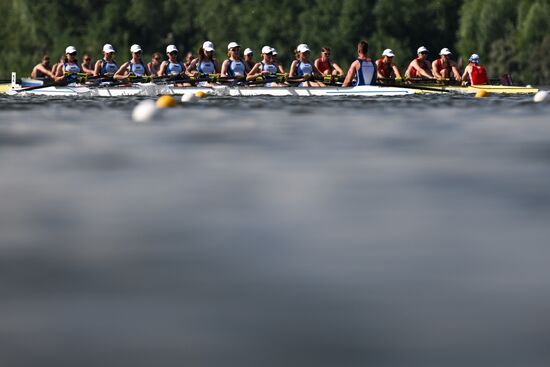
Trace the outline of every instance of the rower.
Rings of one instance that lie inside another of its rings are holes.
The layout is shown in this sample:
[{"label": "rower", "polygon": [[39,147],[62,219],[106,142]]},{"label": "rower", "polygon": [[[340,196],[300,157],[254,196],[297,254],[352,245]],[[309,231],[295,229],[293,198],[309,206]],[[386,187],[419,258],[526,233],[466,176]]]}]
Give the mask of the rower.
[{"label": "rower", "polygon": [[192,72],[196,75],[209,75],[219,73],[220,69],[218,64],[214,57],[214,44],[209,41],[205,41],[202,46],[199,50],[199,57],[192,61],[188,71]]},{"label": "rower", "polygon": [[114,59],[115,50],[111,44],[105,44],[102,50],[104,55],[102,59],[97,61],[94,68],[94,76],[113,76],[118,69],[118,65]]},{"label": "rower", "polygon": [[59,61],[55,64],[53,65],[52,70],[52,74],[54,75],[54,79],[57,74],[58,69],[63,67],[65,58],[65,57],[64,53],[59,59]]},{"label": "rower", "polygon": [[151,61],[147,64],[150,74],[154,76],[158,76],[160,71],[162,56],[159,52],[156,52],[152,54],[152,56]]},{"label": "rower", "polygon": [[166,49],[166,53],[168,58],[168,60],[162,62],[159,72],[157,76],[169,76],[173,78],[176,78],[184,75],[186,70],[183,64],[182,64],[177,60],[178,50],[175,45],[168,45]]},{"label": "rower", "polygon": [[228,49],[228,59],[223,62],[221,69],[221,77],[230,77],[238,79],[244,78],[246,75],[246,67],[245,63],[241,58],[239,54],[240,50],[240,45],[235,42],[230,42],[227,47]]},{"label": "rower", "polygon": [[367,41],[361,41],[358,43],[357,50],[358,58],[352,63],[349,69],[345,80],[342,87],[350,87],[355,79],[354,86],[370,85],[374,85],[376,80],[376,66],[368,56],[367,57],[369,47]]},{"label": "rower", "polygon": [[426,47],[422,46],[418,48],[417,53],[418,57],[413,60],[409,65],[405,73],[405,79],[423,78],[430,79],[434,79],[433,75],[432,75],[430,62],[427,60],[428,50]]},{"label": "rower", "polygon": [[184,66],[186,70],[188,69],[191,63],[194,59],[193,53],[190,51],[186,54],[185,59]]},{"label": "rower", "polygon": [[[278,70],[277,67],[273,62],[273,58],[272,54],[273,50],[270,46],[264,46],[262,49],[262,61],[254,65],[254,66],[247,76],[247,81],[253,81],[259,78],[265,80],[276,79]],[[266,87],[271,87],[280,86],[284,85],[276,82],[271,82],[263,84]]]},{"label": "rower", "polygon": [[480,57],[476,54],[472,54],[469,59],[469,64],[466,68],[462,76],[463,85],[467,85],[468,83],[472,85],[485,85],[489,84],[488,81],[487,71],[484,67],[480,65]]},{"label": "rower", "polygon": [[254,62],[253,57],[253,50],[250,48],[246,48],[244,52],[244,58],[245,66],[247,73],[248,74],[252,69],[256,63]]},{"label": "rower", "polygon": [[291,65],[289,75],[291,77],[303,77],[302,81],[300,84],[301,87],[321,87],[325,86],[324,83],[310,80],[313,77],[317,77],[321,78],[322,76],[321,72],[311,63],[310,58],[311,51],[307,45],[301,45],[297,50],[300,54],[299,60],[294,60]]},{"label": "rower", "polygon": [[343,75],[343,70],[335,62],[330,59],[331,51],[329,47],[323,47],[321,52],[320,57],[315,60],[314,64],[321,73],[326,76],[339,76]]},{"label": "rower", "polygon": [[131,46],[130,50],[132,57],[129,61],[123,64],[114,75],[114,79],[119,80],[126,79],[132,76],[140,77],[149,76],[150,72],[148,68],[144,63],[141,58],[142,54],[142,49],[137,43]]},{"label": "rower", "polygon": [[394,81],[397,79],[401,79],[401,75],[398,67],[393,63],[393,59],[395,55],[391,49],[385,49],[382,54],[383,57],[376,61],[377,73],[377,78],[379,82],[386,83],[389,81]]},{"label": "rower", "polygon": [[461,81],[461,76],[458,69],[456,62],[450,59],[450,55],[453,53],[447,48],[443,48],[440,52],[440,58],[436,60],[432,63],[432,70],[433,74],[436,78],[440,80],[453,79],[457,81]]},{"label": "rower", "polygon": [[63,61],[63,66],[58,68],[55,77],[55,81],[65,80],[69,83],[73,83],[77,81],[78,77],[78,73],[80,73],[81,69],[76,58],[77,54],[76,48],[72,46],[68,46],[65,51],[65,57]]},{"label": "rower", "polygon": [[88,54],[84,54],[83,58],[83,62],[81,64],[81,68],[82,72],[86,74],[88,76],[93,76],[94,74],[94,70],[92,69],[91,60],[91,56]]},{"label": "rower", "polygon": [[36,79],[44,80],[47,79],[53,79],[54,75],[51,69],[50,62],[50,58],[47,54],[42,57],[41,63],[37,64],[33,69],[31,73],[31,78]]},{"label": "rower", "polygon": [[285,70],[284,67],[278,58],[278,53],[276,49],[274,48],[272,48],[272,53],[273,65],[274,63],[277,67],[279,73],[284,74],[285,74]]}]

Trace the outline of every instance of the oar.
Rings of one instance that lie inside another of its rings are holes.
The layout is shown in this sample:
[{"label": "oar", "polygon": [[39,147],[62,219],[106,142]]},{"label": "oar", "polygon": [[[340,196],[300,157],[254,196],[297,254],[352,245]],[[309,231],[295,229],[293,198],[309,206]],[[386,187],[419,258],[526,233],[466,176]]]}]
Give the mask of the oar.
[{"label": "oar", "polygon": [[61,80],[63,81],[51,83],[39,86],[28,87],[17,89],[11,89],[6,92],[6,94],[10,95],[14,95],[23,92],[45,88],[55,86],[65,86],[69,83],[65,80]]},{"label": "oar", "polygon": [[376,85],[378,86],[385,87],[392,87],[406,89],[413,89],[420,90],[437,92],[446,93],[450,93],[450,91],[444,89],[438,88],[426,87],[420,86],[408,85],[400,84],[402,85],[396,84],[377,83]]}]

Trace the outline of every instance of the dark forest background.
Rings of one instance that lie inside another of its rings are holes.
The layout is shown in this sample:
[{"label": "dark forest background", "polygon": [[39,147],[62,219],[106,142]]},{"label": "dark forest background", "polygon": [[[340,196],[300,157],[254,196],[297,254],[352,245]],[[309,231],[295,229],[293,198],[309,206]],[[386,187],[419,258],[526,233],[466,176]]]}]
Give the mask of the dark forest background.
[{"label": "dark forest background", "polygon": [[450,47],[457,59],[466,59],[470,53],[479,53],[491,76],[510,72],[516,81],[539,84],[550,84],[550,0],[341,0],[289,0],[267,1],[237,0],[81,0],[77,1],[11,0],[0,0],[0,8],[3,12],[0,33],[0,78],[8,78],[12,70],[27,76],[33,65],[39,62],[42,54],[47,53],[56,61],[68,45],[75,45],[81,54],[89,53],[95,58],[101,57],[101,48],[104,43],[111,43],[118,50],[117,58],[121,63],[129,58],[129,45],[136,43],[141,45],[148,61],[151,53],[164,50],[167,44],[176,44],[181,51],[196,51],[203,41],[208,39],[215,43],[219,60],[224,58],[228,41],[237,41],[244,47],[253,47],[258,58],[261,45],[267,44],[277,48],[283,61],[289,61],[293,47],[300,43],[308,43],[316,57],[322,46],[330,46],[335,61],[346,67],[354,59],[356,42],[365,38],[371,45],[371,57],[378,57],[383,49],[392,48],[396,54],[396,62],[402,69],[413,58],[418,47],[424,45],[432,51],[431,59],[435,58],[442,47]]}]

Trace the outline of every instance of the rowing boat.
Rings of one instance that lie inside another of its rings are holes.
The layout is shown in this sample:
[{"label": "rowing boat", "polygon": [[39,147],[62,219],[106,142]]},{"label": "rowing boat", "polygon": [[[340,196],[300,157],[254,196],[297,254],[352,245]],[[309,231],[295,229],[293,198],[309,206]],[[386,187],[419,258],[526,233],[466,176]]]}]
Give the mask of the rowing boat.
[{"label": "rowing boat", "polygon": [[432,89],[439,89],[443,91],[455,92],[459,93],[468,94],[475,94],[481,90],[484,90],[489,93],[498,94],[533,94],[538,93],[539,89],[528,86],[516,86],[494,85],[459,86],[416,83],[415,86],[422,87],[428,87]]}]

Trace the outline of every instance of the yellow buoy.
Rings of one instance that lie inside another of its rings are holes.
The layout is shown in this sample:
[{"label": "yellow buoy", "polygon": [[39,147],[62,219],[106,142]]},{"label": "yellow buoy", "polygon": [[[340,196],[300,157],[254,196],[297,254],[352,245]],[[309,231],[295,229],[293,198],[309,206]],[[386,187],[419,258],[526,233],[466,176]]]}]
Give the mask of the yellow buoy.
[{"label": "yellow buoy", "polygon": [[483,98],[488,96],[490,94],[487,91],[482,89],[482,90],[477,91],[475,97],[478,98]]},{"label": "yellow buoy", "polygon": [[162,95],[156,102],[157,109],[158,108],[168,108],[175,107],[177,103],[176,104],[176,100],[172,97],[168,95]]},{"label": "yellow buoy", "polygon": [[201,98],[205,98],[207,96],[205,92],[201,91],[197,91],[195,94],[196,97]]}]

